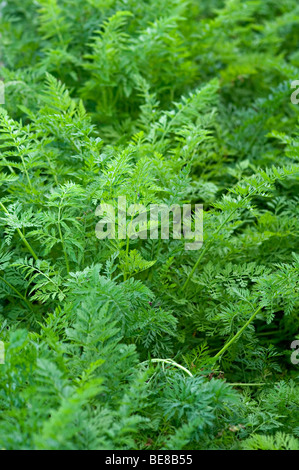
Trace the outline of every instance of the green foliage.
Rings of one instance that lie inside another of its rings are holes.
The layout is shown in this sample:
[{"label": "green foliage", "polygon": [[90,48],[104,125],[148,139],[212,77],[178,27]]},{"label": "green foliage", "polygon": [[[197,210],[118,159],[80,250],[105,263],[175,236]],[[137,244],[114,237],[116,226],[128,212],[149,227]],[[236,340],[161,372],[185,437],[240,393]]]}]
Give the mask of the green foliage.
[{"label": "green foliage", "polygon": [[[296,249],[299,232],[298,211],[299,107],[291,103],[291,81],[299,79],[299,8],[297,0],[202,0],[12,0],[1,4],[1,78],[5,84],[5,103],[0,109],[0,223],[2,234],[0,249],[0,339],[5,345],[5,363],[0,365],[0,448],[5,449],[209,449],[298,450],[299,433],[298,366],[291,362],[291,344],[298,336],[299,312],[299,258]],[[104,202],[116,208],[116,231],[121,225],[117,199],[125,195],[127,207],[143,205],[148,216],[151,204],[204,204],[204,245],[199,251],[185,251],[185,239],[96,238],[97,207]]]},{"label": "green foliage", "polygon": [[282,433],[278,433],[274,436],[254,435],[244,441],[243,446],[244,450],[299,450],[299,441],[293,437],[286,435]]}]

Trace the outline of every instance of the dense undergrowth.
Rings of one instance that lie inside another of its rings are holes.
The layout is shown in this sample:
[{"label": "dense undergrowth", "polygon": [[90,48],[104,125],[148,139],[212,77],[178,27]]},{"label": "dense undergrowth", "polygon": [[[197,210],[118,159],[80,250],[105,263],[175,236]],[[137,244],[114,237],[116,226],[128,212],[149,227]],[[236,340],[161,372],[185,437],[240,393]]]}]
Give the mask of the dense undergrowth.
[{"label": "dense undergrowth", "polygon": [[[1,109],[1,182],[0,339],[5,343],[5,364],[0,365],[0,449],[299,449],[299,366],[291,358],[291,343],[298,338],[298,211],[299,107],[291,103],[291,82],[299,78],[299,6],[297,0],[227,0],[9,0],[1,6],[1,77],[5,84],[5,104]],[[125,194],[128,204],[204,204],[204,245],[199,251],[185,251],[184,240],[98,240],[95,233],[97,206],[102,202],[114,204]]]}]

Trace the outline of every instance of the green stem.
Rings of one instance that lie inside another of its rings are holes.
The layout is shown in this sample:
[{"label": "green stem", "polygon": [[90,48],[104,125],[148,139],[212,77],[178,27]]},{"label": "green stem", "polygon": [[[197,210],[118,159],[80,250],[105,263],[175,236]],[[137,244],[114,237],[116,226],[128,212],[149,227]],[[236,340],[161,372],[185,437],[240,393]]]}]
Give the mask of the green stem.
[{"label": "green stem", "polygon": [[[199,257],[188,277],[180,291],[181,292],[183,292],[186,288],[198,266],[201,260],[209,248],[212,243],[214,237],[213,238],[211,237],[206,243],[205,248],[203,248]],[[213,236],[217,235],[232,217],[239,208],[238,206],[230,212],[230,213],[219,227]],[[263,185],[263,184],[249,192],[245,198],[244,197],[244,202],[255,194]]]},{"label": "green stem", "polygon": [[[36,254],[28,242],[23,234],[19,228],[16,229],[21,239],[31,254],[36,261],[38,258]],[[8,211],[5,207],[1,201],[0,204],[0,205],[5,213],[9,215],[10,215]]]},{"label": "green stem", "polygon": [[250,318],[243,326],[234,336],[231,340],[227,342],[223,348],[213,357],[213,360],[217,360],[241,335],[243,332],[247,327],[254,319],[261,310],[262,308],[262,306],[260,306],[253,314]]},{"label": "green stem", "polygon": [[248,386],[259,386],[257,387],[267,385],[266,383],[229,383],[230,386],[241,386],[239,387]]},{"label": "green stem", "polygon": [[[53,284],[58,291],[59,289],[60,295],[61,293],[63,297],[64,295],[63,291],[59,288],[58,284],[53,281],[50,277],[38,268],[34,266],[32,268],[38,273],[46,278],[49,282]],[[17,263],[15,263],[14,266],[21,266]]]},{"label": "green stem", "polygon": [[[127,233],[126,248],[126,259],[128,259],[129,253],[129,246],[130,238],[129,238],[131,230],[132,222],[134,217],[134,213],[131,217],[129,228],[129,237]],[[124,280],[125,282],[127,278],[127,274],[125,271],[124,273]]]},{"label": "green stem", "polygon": [[2,281],[11,289],[25,302],[30,309],[31,310],[33,310],[32,306],[28,300],[11,284],[4,278],[1,276],[0,275],[0,280]]},{"label": "green stem", "polygon": [[22,162],[25,174],[26,174],[26,176],[30,189],[32,189],[32,187],[28,172],[26,166],[22,155],[20,153],[20,155]]},{"label": "green stem", "polygon": [[[212,238],[210,238],[207,242],[194,266],[187,278],[181,290],[182,292],[185,290],[198,266],[203,257],[208,250],[212,242]],[[228,216],[216,231],[214,236],[218,234],[233,215],[236,211],[238,208],[237,206]]]},{"label": "green stem", "polygon": [[156,358],[158,359],[151,359],[140,364],[152,363],[150,362],[156,363],[160,363],[158,362],[169,364],[174,366],[182,370],[188,374],[189,376],[193,377],[192,373],[187,369],[174,361],[170,359],[160,359]]},{"label": "green stem", "polygon": [[26,166],[25,161],[24,161],[22,153],[16,139],[13,137],[14,142],[18,152],[19,157],[20,156],[24,170],[30,189],[32,189],[31,181],[30,180]]},{"label": "green stem", "polygon": [[69,274],[70,271],[68,257],[66,251],[62,234],[60,222],[61,220],[61,207],[59,207],[58,220],[58,226],[59,234],[62,246],[65,259],[67,272]]}]

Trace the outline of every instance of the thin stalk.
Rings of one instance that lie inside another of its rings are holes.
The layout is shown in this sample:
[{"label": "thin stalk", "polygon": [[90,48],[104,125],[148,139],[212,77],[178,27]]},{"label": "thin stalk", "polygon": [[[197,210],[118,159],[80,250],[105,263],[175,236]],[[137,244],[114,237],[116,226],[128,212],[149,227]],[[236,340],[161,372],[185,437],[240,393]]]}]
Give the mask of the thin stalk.
[{"label": "thin stalk", "polygon": [[9,169],[12,174],[15,174],[15,172],[13,168],[9,165],[7,165]]},{"label": "thin stalk", "polygon": [[[200,255],[183,286],[179,292],[183,292],[186,288],[198,266],[201,260],[209,248],[212,243],[213,238],[211,237],[206,243]],[[232,217],[238,209],[238,205],[235,209],[233,209],[216,231],[214,235],[217,235],[222,229],[225,225]],[[263,184],[257,188],[249,192],[245,198],[244,197],[244,202],[256,193],[263,185]]]},{"label": "thin stalk", "polygon": [[25,302],[30,309],[31,310],[32,310],[32,306],[25,296],[24,296],[11,284],[4,278],[1,276],[0,275],[0,280],[2,281],[11,289]]},{"label": "thin stalk", "polygon": [[[31,254],[35,260],[38,260],[38,257],[30,245],[20,229],[18,228],[16,229],[21,239]],[[0,206],[3,210],[5,213],[9,215],[9,213],[7,209],[5,207],[1,201],[0,202]]]},{"label": "thin stalk", "polygon": [[161,362],[162,363],[166,363],[174,366],[182,370],[188,374],[189,376],[193,377],[192,373],[187,369],[174,361],[170,359],[151,359],[147,361],[142,362],[144,363],[140,363],[142,364],[151,363],[149,362],[157,363]]},{"label": "thin stalk", "polygon": [[248,386],[258,386],[256,387],[267,385],[267,383],[229,383],[230,386],[241,386],[239,387]]},{"label": "thin stalk", "polygon": [[[33,268],[36,272],[45,277],[48,281],[54,285],[57,290],[64,296],[63,291],[59,288],[58,284],[57,284],[46,274],[38,268],[33,266]],[[17,262],[16,265],[18,266]],[[34,290],[34,289],[35,288],[31,289]],[[30,294],[32,292],[31,290]]]},{"label": "thin stalk", "polygon": [[[182,291],[184,291],[189,283],[201,260],[205,254],[208,250],[212,242],[212,238],[210,238],[207,242],[201,253],[186,280],[181,290]],[[237,206],[228,216],[224,221],[219,227],[215,233],[216,236],[222,229],[229,220],[234,214],[238,208]]]},{"label": "thin stalk", "polygon": [[242,334],[243,332],[247,327],[254,319],[261,310],[262,308],[262,306],[260,306],[253,314],[250,318],[243,326],[234,336],[231,340],[227,342],[223,348],[213,357],[213,360],[217,360]]},{"label": "thin stalk", "polygon": [[65,259],[67,272],[69,274],[70,271],[68,257],[66,251],[64,242],[62,234],[60,222],[61,220],[61,208],[59,205],[58,220],[58,229],[61,242]]},{"label": "thin stalk", "polygon": [[32,187],[28,172],[26,166],[25,161],[24,161],[22,153],[18,144],[15,138],[13,137],[14,142],[17,149],[19,155],[21,159],[22,163],[26,176],[30,189],[32,189]]},{"label": "thin stalk", "polygon": [[[128,259],[129,253],[129,245],[130,239],[127,233],[126,248],[126,259]],[[129,228],[129,235],[130,235],[132,223],[134,217],[134,213],[131,217]],[[127,278],[127,274],[125,271],[124,273],[124,280],[125,282]]]},{"label": "thin stalk", "polygon": [[20,153],[20,155],[22,162],[23,166],[26,176],[30,189],[32,189],[32,187],[28,172],[26,166],[22,155]]}]

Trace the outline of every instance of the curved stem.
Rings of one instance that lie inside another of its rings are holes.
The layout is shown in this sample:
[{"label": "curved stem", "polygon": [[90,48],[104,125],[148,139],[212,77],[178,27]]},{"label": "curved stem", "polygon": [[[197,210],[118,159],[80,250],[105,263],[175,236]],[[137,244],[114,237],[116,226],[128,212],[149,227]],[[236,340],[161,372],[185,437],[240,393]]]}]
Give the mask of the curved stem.
[{"label": "curved stem", "polygon": [[29,185],[30,189],[32,189],[32,187],[28,172],[27,170],[23,156],[20,153],[20,158],[21,158],[25,174]]},{"label": "curved stem", "polygon": [[[33,270],[39,274],[44,277],[48,280],[48,282],[52,283],[62,296],[64,297],[64,293],[63,292],[60,288],[58,284],[53,281],[47,274],[42,271],[37,267],[35,266],[30,266]],[[19,266],[24,267],[22,264],[14,263],[13,262],[12,266]],[[30,293],[35,289],[36,288],[33,288]]]},{"label": "curved stem", "polygon": [[[193,268],[183,286],[181,290],[179,291],[184,291],[191,279],[201,260],[209,248],[212,242],[213,238],[211,237],[207,242],[204,249],[202,250],[200,255]],[[226,224],[232,217],[239,208],[240,207],[236,206],[225,219],[223,222],[216,231],[214,235],[214,236],[218,234]],[[264,185],[262,184],[257,188],[255,188],[247,194],[248,195],[244,198],[244,202],[260,190],[259,189]]]},{"label": "curved stem", "polygon": [[[30,245],[20,229],[18,228],[16,229],[21,239],[31,254],[35,260],[35,261],[39,259],[38,258],[36,254]],[[5,213],[9,215],[9,213],[7,209],[5,207],[1,201],[0,204],[0,205]]]},{"label": "curved stem", "polygon": [[20,237],[27,248],[35,260],[36,262],[38,259],[38,258],[34,251],[24,236],[20,229],[17,228],[17,231]]},{"label": "curved stem", "polygon": [[30,309],[31,310],[32,310],[32,306],[30,302],[28,301],[26,297],[21,294],[17,289],[4,278],[1,276],[0,275],[0,280],[2,281],[11,289],[25,302]]},{"label": "curved stem", "polygon": [[170,359],[162,359],[156,358],[158,359],[153,359],[146,361],[140,364],[151,363],[149,362],[157,363],[161,362],[162,363],[166,363],[174,366],[178,368],[179,368],[185,372],[191,377],[193,377],[192,373],[187,369],[174,361]]},{"label": "curved stem", "polygon": [[32,187],[28,172],[26,166],[22,153],[16,139],[13,136],[14,143],[18,151],[18,155],[20,156],[22,163],[23,167],[30,189],[32,189]]},{"label": "curved stem", "polygon": [[[132,222],[134,217],[134,213],[133,215],[132,213],[129,228],[129,233],[127,233],[126,248],[126,260],[128,259],[129,253],[129,249],[130,237]],[[127,272],[124,272],[123,276],[124,280],[125,282],[127,278]]]},{"label": "curved stem", "polygon": [[[183,292],[186,288],[198,266],[201,260],[210,247],[212,240],[212,238],[210,238],[207,243],[206,245],[201,252],[201,253],[193,268],[187,278],[181,290]],[[237,208],[235,208],[218,228],[214,235],[217,235],[237,210]]]},{"label": "curved stem", "polygon": [[234,336],[231,340],[227,342],[223,348],[212,358],[215,360],[217,360],[233,343],[240,337],[243,332],[247,327],[254,319],[258,313],[259,313],[262,308],[262,306],[260,306],[253,314],[250,318],[243,326]]},{"label": "curved stem", "polygon": [[267,383],[265,382],[261,383],[229,383],[230,386],[237,386],[241,387],[246,386],[258,386],[256,387],[267,385]]},{"label": "curved stem", "polygon": [[66,251],[64,242],[62,234],[60,220],[61,222],[61,207],[59,207],[58,220],[58,229],[61,242],[64,255],[66,264],[67,273],[69,274],[70,271],[68,257]]}]

